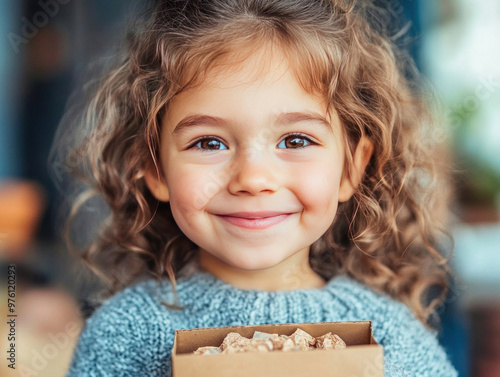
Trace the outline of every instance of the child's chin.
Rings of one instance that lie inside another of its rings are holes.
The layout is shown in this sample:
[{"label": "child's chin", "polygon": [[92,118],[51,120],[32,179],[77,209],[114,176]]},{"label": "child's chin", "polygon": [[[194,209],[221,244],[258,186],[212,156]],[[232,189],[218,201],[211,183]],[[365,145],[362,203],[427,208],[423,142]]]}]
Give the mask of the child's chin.
[{"label": "child's chin", "polygon": [[255,250],[248,253],[254,255],[245,255],[241,258],[237,259],[232,259],[230,263],[234,268],[236,268],[247,271],[254,271],[268,269],[275,267],[285,260],[286,256],[281,258],[275,253],[271,255],[268,251],[261,253],[265,255],[256,255]]}]

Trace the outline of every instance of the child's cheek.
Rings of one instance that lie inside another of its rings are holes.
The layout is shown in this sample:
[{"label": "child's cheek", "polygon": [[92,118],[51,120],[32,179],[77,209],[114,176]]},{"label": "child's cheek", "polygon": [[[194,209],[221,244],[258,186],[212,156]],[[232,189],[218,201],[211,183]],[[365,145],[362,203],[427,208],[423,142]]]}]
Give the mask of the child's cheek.
[{"label": "child's cheek", "polygon": [[186,213],[194,211],[202,211],[216,194],[221,191],[226,179],[224,171],[215,168],[211,169],[206,165],[193,166],[187,167],[185,165],[183,169],[178,169],[175,173],[171,175],[171,198],[172,204]]},{"label": "child's cheek", "polygon": [[331,217],[335,215],[338,204],[338,194],[340,183],[340,172],[337,166],[333,164],[316,162],[311,164],[306,164],[300,168],[300,173],[295,176],[302,178],[295,181],[295,194],[304,207],[305,213],[311,214],[322,217],[324,216]]}]

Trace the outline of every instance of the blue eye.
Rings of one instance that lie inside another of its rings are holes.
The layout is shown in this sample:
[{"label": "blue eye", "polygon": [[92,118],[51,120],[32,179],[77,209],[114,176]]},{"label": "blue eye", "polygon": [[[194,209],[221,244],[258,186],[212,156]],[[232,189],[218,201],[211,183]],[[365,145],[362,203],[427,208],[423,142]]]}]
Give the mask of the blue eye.
[{"label": "blue eye", "polygon": [[198,139],[198,141],[190,146],[188,149],[191,148],[196,147],[196,149],[203,151],[207,151],[228,149],[228,147],[218,139],[217,138],[209,137],[203,137],[205,138]]},{"label": "blue eye", "polygon": [[298,149],[303,148],[309,145],[315,145],[316,143],[311,140],[307,137],[301,134],[290,134],[282,140],[278,145],[278,148],[293,149]]}]

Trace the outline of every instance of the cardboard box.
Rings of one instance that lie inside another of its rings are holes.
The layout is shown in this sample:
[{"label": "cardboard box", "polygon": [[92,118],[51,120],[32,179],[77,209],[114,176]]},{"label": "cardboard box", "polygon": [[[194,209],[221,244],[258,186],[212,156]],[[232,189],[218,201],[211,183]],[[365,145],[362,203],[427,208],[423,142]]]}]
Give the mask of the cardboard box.
[{"label": "cardboard box", "polygon": [[[174,344],[172,351],[172,367],[173,377],[192,377],[196,376],[211,377],[265,377],[290,377],[321,376],[350,377],[359,376],[382,377],[384,369],[383,360],[383,349],[373,338],[371,321],[348,322],[294,323],[251,326],[239,326],[212,328],[176,330]],[[291,335],[298,327],[315,337],[321,336],[329,332],[337,334],[346,342],[347,347],[343,349],[330,350],[318,349],[306,351],[294,351],[254,352],[230,354],[197,355],[192,353],[200,346],[214,346],[218,347],[229,332],[236,332],[248,338],[252,338],[254,331]]]}]

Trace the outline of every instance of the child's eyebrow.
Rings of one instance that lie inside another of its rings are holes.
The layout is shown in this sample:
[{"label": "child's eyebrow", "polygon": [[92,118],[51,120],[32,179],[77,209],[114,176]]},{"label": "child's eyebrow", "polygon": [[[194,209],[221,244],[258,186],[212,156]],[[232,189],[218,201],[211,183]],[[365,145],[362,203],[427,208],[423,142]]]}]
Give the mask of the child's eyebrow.
[{"label": "child's eyebrow", "polygon": [[[291,112],[287,113],[281,113],[276,117],[275,124],[279,126],[287,126],[301,122],[311,122],[325,127],[328,131],[332,132],[331,124],[329,123],[327,119],[319,114],[312,112]],[[193,114],[183,118],[182,120],[178,122],[171,134],[180,134],[188,128],[194,126],[203,124],[204,125],[222,126],[227,125],[228,122],[223,118],[199,114]]]},{"label": "child's eyebrow", "polygon": [[331,125],[326,118],[317,113],[311,112],[291,112],[289,113],[283,113],[278,116],[276,120],[276,124],[286,126],[297,123],[302,122],[313,122],[320,125],[324,126],[330,131],[332,131]]},{"label": "child's eyebrow", "polygon": [[177,124],[171,134],[180,134],[188,128],[194,126],[203,124],[207,125],[222,126],[228,123],[222,118],[217,117],[198,114],[194,114],[185,117],[180,121]]}]

